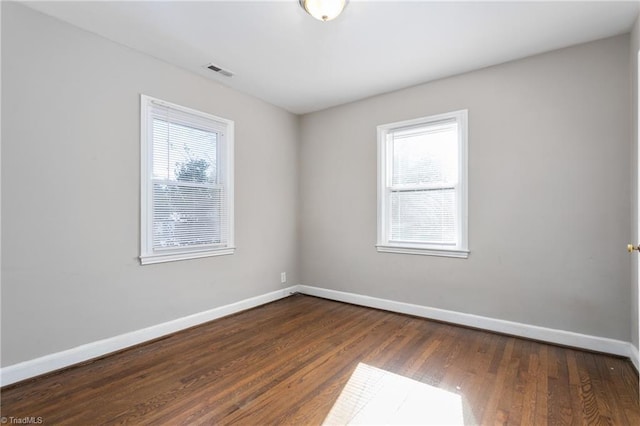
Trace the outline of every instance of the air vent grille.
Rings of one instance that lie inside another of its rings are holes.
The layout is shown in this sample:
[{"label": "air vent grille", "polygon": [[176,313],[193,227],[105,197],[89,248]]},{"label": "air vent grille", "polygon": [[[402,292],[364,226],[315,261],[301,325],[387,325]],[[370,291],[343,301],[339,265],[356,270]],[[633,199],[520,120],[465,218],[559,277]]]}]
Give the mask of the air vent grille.
[{"label": "air vent grille", "polygon": [[215,72],[225,76],[228,77],[232,77],[234,74],[231,72],[227,70],[221,68],[213,64],[210,64],[205,67]]}]

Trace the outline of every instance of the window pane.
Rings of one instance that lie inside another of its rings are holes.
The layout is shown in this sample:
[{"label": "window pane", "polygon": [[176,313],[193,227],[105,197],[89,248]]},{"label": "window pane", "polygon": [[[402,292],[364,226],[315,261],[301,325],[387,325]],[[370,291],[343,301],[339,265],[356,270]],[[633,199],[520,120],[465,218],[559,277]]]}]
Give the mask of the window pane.
[{"label": "window pane", "polygon": [[153,248],[174,248],[207,244],[217,244],[226,243],[223,239],[226,232],[223,191],[221,187],[214,187],[194,186],[186,184],[168,185],[162,182],[153,182]]},{"label": "window pane", "polygon": [[422,243],[456,244],[456,208],[455,189],[444,189],[442,190],[428,190],[391,192],[391,241],[398,241]]},{"label": "window pane", "polygon": [[393,134],[393,152],[392,185],[408,185],[439,184],[456,185],[458,177],[458,129],[456,123],[449,123],[445,125],[439,124],[430,125],[418,128],[412,131],[404,131]]},{"label": "window pane", "polygon": [[153,123],[153,177],[155,178],[203,183],[208,182],[213,183],[217,182],[217,168],[216,159],[218,135],[216,132],[207,131],[154,118]]}]

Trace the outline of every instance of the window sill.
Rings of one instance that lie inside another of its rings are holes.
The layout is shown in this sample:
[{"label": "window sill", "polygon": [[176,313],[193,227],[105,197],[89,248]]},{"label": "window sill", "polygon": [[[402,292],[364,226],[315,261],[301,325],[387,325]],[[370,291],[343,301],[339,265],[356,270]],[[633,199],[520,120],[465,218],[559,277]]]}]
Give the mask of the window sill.
[{"label": "window sill", "polygon": [[377,251],[384,253],[391,253],[404,254],[433,256],[459,258],[468,258],[470,252],[468,250],[452,249],[423,248],[399,246],[381,245],[376,245]]},{"label": "window sill", "polygon": [[175,261],[194,259],[216,256],[229,255],[234,254],[236,248],[232,247],[233,248],[227,248],[216,250],[198,251],[175,253],[144,255],[140,256],[141,265],[145,265]]}]

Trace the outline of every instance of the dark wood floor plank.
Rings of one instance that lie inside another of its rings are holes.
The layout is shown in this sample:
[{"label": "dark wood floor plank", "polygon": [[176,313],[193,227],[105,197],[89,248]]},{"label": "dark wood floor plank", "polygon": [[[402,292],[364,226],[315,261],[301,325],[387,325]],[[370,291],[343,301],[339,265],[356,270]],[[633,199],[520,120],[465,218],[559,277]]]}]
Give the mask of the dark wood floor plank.
[{"label": "dark wood floor plank", "polygon": [[[640,408],[638,404],[638,377],[629,360],[545,344],[408,316],[300,295],[296,295],[279,301],[214,321],[65,370],[3,388],[1,392],[1,415],[8,417],[42,416],[45,424],[93,425],[98,424],[248,424],[279,424],[306,425],[321,424],[335,405],[344,403],[343,390],[359,366],[420,382],[451,395],[459,395],[464,423],[488,425],[503,424],[541,425],[546,424],[640,424]],[[425,410],[438,410],[438,406],[425,400]],[[357,410],[346,410],[347,415],[357,415]]]},{"label": "dark wood floor plank", "polygon": [[482,337],[482,343],[479,348],[479,352],[475,354],[475,357],[471,358],[466,365],[461,365],[460,368],[469,370],[473,375],[472,379],[468,385],[461,387],[461,391],[464,396],[466,409],[465,420],[470,422],[470,424],[479,424],[485,413],[491,393],[489,391],[494,387],[497,376],[493,371],[498,372],[492,367],[495,356],[499,349],[498,341],[503,340],[503,336],[487,332],[478,332]]},{"label": "dark wood floor plank", "polygon": [[536,400],[538,381],[538,377],[540,366],[539,354],[532,350],[529,355],[528,359],[525,383],[523,391],[523,397],[521,419],[521,423],[527,425],[531,425],[535,424],[535,414]]},{"label": "dark wood floor plank", "polygon": [[573,424],[570,396],[568,369],[564,352],[566,349],[558,347],[552,346],[549,351],[549,376],[548,380],[549,388],[549,399],[555,403],[549,405],[549,422],[558,425],[569,425]]},{"label": "dark wood floor plank", "polygon": [[511,362],[511,357],[515,341],[513,338],[505,338],[505,344],[501,349],[499,353],[501,357],[500,364],[494,367],[492,366],[491,370],[495,370],[495,381],[492,383],[490,396],[486,405],[486,409],[481,423],[489,425],[501,424],[505,424],[507,419],[504,412],[501,412],[498,407],[500,403],[501,390],[505,389],[505,385],[508,379],[509,369]]},{"label": "dark wood floor plank", "polygon": [[535,424],[541,424],[543,425],[548,424],[548,404],[549,400],[548,377],[549,362],[548,361],[548,353],[550,346],[542,344],[538,348],[539,360],[538,372],[536,380],[536,403],[534,411],[535,411]]}]

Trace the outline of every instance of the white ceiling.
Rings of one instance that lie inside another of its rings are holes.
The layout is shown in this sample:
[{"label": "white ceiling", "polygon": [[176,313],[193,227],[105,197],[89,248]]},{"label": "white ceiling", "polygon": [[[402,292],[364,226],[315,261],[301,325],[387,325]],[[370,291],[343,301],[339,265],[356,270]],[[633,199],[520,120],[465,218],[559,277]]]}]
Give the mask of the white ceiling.
[{"label": "white ceiling", "polygon": [[[567,46],[629,32],[638,14],[640,2],[504,2],[351,1],[341,16],[330,22],[320,22],[307,15],[296,0],[280,1],[235,1],[59,2],[53,1],[24,3],[31,7],[77,26],[267,101],[295,113],[306,113],[386,92]],[[236,73],[230,79],[204,68],[209,62]]]}]

